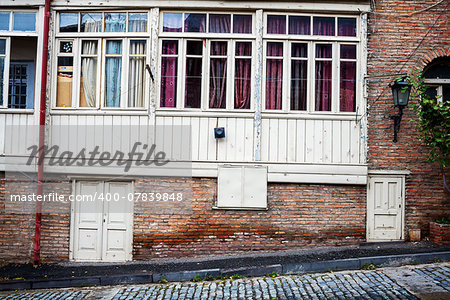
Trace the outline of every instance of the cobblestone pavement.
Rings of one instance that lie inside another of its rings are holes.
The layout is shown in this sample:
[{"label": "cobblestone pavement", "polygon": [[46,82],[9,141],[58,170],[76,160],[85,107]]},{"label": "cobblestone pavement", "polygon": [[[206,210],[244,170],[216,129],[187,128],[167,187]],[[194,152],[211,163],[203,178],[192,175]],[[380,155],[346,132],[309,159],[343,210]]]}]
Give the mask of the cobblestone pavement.
[{"label": "cobblestone pavement", "polygon": [[432,266],[421,268],[414,269],[415,272],[420,275],[430,278],[435,283],[445,289],[445,290],[450,292],[450,266],[448,265],[440,267],[436,266]]},{"label": "cobblestone pavement", "polygon": [[[20,292],[0,293],[0,299],[420,299],[425,295],[412,288],[420,283],[427,286],[429,295],[441,295],[431,299],[450,299],[450,262],[430,265],[410,266],[380,269],[368,271],[351,271],[317,274],[295,275],[273,277],[262,277],[195,282],[101,287],[70,289],[60,289]],[[395,280],[386,274],[410,272],[414,274],[414,280]]]}]

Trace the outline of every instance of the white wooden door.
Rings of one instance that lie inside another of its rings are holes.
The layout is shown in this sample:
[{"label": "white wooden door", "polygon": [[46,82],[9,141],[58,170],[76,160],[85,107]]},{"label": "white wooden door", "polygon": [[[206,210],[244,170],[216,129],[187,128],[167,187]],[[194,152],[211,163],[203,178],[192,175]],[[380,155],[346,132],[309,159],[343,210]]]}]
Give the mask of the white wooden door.
[{"label": "white wooden door", "polygon": [[367,197],[367,241],[391,241],[403,239],[403,235],[404,195],[404,178],[400,177],[389,177],[373,176],[369,178]]},{"label": "white wooden door", "polygon": [[108,261],[122,261],[131,260],[132,244],[132,223],[131,221],[133,217],[133,202],[128,200],[128,193],[131,193],[131,182],[105,182],[105,192],[112,197],[111,201],[104,202],[103,245],[103,260]]},{"label": "white wooden door", "polygon": [[72,226],[71,235],[73,251],[73,259],[77,261],[124,261],[132,259],[132,232],[133,210],[133,202],[128,200],[128,193],[132,193],[132,182],[78,181],[75,183],[75,195],[80,196],[86,195],[97,196],[91,198],[95,201],[74,201],[72,216]]},{"label": "white wooden door", "polygon": [[[103,219],[102,217],[103,205],[101,201],[97,200],[98,201],[74,201],[73,221],[74,225],[74,230],[72,231],[73,245],[73,256],[74,260],[102,260],[102,255],[101,251],[102,247],[102,225]],[[76,194],[77,196],[101,194],[103,191],[103,182],[93,181],[78,181],[76,184]]]}]

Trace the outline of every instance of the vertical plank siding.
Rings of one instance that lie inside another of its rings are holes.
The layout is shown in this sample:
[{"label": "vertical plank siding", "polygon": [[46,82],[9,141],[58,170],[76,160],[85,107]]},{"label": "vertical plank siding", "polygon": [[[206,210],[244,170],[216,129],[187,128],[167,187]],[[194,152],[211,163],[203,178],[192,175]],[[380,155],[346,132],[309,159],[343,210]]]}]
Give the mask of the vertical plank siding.
[{"label": "vertical plank siding", "polygon": [[[255,136],[253,118],[180,116],[155,116],[155,126],[151,126],[151,119],[147,116],[95,115],[53,115],[50,122],[51,126],[47,139],[50,145],[60,145],[61,149],[68,149],[79,152],[84,146],[89,149],[99,145],[99,151],[111,151],[120,150],[127,153],[132,147],[134,140],[146,140],[150,144],[154,143],[172,157],[178,160],[236,162],[249,162],[254,161]],[[261,119],[261,162],[291,163],[358,164],[363,163],[361,152],[360,127],[351,120],[283,119],[273,117]],[[0,147],[2,154],[17,155],[26,154],[26,145],[37,144],[38,132],[33,115],[17,114],[0,115]],[[225,128],[226,139],[215,139],[213,129],[217,126]],[[10,125],[18,127],[18,133],[5,132]]]}]

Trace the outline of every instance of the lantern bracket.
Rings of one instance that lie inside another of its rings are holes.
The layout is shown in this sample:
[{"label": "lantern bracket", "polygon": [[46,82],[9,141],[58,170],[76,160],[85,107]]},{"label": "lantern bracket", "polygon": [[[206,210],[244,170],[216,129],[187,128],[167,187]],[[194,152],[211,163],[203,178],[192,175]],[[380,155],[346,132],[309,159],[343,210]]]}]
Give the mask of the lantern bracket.
[{"label": "lantern bracket", "polygon": [[402,118],[403,112],[403,106],[398,106],[399,111],[397,115],[391,116],[391,117],[394,121],[394,135],[393,142],[396,143],[397,141],[397,136],[399,129],[400,131],[400,126]]}]

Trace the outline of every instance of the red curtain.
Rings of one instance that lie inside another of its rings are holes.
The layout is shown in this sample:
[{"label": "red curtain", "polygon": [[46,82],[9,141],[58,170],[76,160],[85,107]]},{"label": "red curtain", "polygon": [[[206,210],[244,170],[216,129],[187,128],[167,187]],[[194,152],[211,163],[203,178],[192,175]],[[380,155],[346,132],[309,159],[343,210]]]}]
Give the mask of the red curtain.
[{"label": "red curtain", "polygon": [[230,33],[231,27],[231,15],[229,14],[210,14],[209,17],[209,32],[214,33]]},{"label": "red curtain", "polygon": [[329,17],[314,17],[313,20],[313,34],[315,35],[334,36],[335,34],[335,18]]},{"label": "red curtain", "polygon": [[252,32],[252,16],[250,15],[239,15],[235,14],[234,16],[233,14],[233,33],[242,33],[247,34],[247,33],[251,34]]},{"label": "red curtain", "polygon": [[338,35],[341,36],[356,36],[356,19],[354,18],[338,18]]},{"label": "red curtain", "polygon": [[[340,111],[345,112],[354,112],[356,109],[356,61],[341,61],[340,64]],[[356,59],[356,45],[340,45],[340,59]]]},{"label": "red curtain", "polygon": [[310,17],[306,16],[289,16],[289,29],[288,27],[289,34],[302,35],[309,35],[310,33]]},{"label": "red curtain", "polygon": [[211,49],[210,70],[210,82],[209,105],[210,108],[226,108],[226,91],[227,69],[227,58],[223,57],[212,57],[215,56],[227,56],[227,42],[217,41],[213,41],[211,44]]},{"label": "red curtain", "polygon": [[[161,76],[161,86],[160,107],[176,107],[177,76],[177,57],[164,56],[162,57]],[[163,41],[162,55],[176,55],[178,52],[178,41]]]},{"label": "red curtain", "polygon": [[235,60],[235,86],[234,109],[250,109],[251,84],[251,58],[239,58],[239,56],[251,56],[251,43],[247,42],[236,42],[236,52],[235,54],[237,58]]},{"label": "red curtain", "polygon": [[270,34],[285,34],[286,32],[286,16],[282,15],[268,15],[267,18],[267,33]]},{"label": "red curtain", "polygon": [[[315,111],[331,111],[332,87],[332,62],[328,60],[320,60],[316,61],[315,92]],[[316,58],[332,58],[332,46],[328,44],[317,44],[316,47]]]},{"label": "red curtain", "polygon": [[267,58],[266,69],[266,109],[271,109],[278,110],[282,109],[282,92],[283,70],[283,44],[276,42],[268,42],[267,45],[267,56],[280,57],[280,59],[272,58]]},{"label": "red curtain", "polygon": [[307,44],[301,43],[293,43],[291,51],[292,51],[291,55],[292,59],[291,64],[291,105],[290,110],[306,110],[307,96],[307,60],[299,60],[294,58],[307,58]]}]

